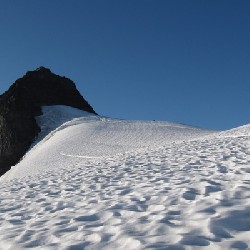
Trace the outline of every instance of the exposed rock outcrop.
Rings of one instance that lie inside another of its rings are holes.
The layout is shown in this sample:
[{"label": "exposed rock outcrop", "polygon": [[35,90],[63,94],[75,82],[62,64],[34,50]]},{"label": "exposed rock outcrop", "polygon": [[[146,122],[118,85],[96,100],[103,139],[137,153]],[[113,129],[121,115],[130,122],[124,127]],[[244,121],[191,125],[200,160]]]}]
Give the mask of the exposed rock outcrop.
[{"label": "exposed rock outcrop", "polygon": [[29,71],[21,78],[16,81],[5,93],[0,96],[0,176],[4,174],[7,171],[21,159],[37,136],[40,131],[34,116],[42,115],[41,106],[48,105],[65,105],[70,106],[92,113],[96,114],[92,107],[88,103],[81,95],[74,84],[70,79],[56,75],[46,68],[41,67],[33,71]]}]

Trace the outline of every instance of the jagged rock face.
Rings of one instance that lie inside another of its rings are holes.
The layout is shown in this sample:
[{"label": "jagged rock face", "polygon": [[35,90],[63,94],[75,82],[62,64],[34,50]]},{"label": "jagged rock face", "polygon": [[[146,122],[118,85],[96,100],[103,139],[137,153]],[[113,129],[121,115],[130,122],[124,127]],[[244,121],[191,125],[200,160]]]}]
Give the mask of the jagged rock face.
[{"label": "jagged rock face", "polygon": [[70,79],[53,74],[50,70],[43,67],[41,67],[36,70],[27,72],[24,76],[16,81],[4,94],[0,96],[0,176],[4,174],[7,171],[21,159],[37,136],[40,130],[34,117],[42,114],[41,107],[47,105],[65,105],[70,106],[96,114],[92,107],[88,103],[80,94],[76,88],[75,84]]}]

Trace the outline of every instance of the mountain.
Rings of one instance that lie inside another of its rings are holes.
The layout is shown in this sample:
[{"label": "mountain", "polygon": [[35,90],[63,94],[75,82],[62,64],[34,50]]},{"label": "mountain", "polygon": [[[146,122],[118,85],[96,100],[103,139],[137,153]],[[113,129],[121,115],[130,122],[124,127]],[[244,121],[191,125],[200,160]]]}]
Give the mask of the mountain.
[{"label": "mountain", "polygon": [[0,96],[0,175],[4,174],[10,167],[15,165],[27,151],[39,133],[40,129],[36,122],[35,117],[42,114],[41,107],[45,105],[68,105],[91,113],[96,114],[94,110],[80,94],[76,88],[75,84],[68,78],[59,76],[53,73],[48,69],[44,67],[41,67],[35,70],[27,72],[24,76],[16,81],[5,93]]},{"label": "mountain", "polygon": [[99,116],[67,106],[43,106],[41,115],[35,118],[41,131],[29,150],[18,164],[0,178],[0,249],[137,249],[249,249],[250,245],[250,124],[227,131],[211,131],[169,122],[145,121],[128,121]]}]

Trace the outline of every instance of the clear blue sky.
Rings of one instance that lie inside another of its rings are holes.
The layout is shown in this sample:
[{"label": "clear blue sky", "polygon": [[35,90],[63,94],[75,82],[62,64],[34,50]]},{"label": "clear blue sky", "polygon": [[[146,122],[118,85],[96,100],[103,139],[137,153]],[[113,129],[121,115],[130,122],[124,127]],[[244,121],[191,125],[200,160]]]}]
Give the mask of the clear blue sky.
[{"label": "clear blue sky", "polygon": [[226,129],[250,123],[250,0],[76,0],[72,1],[68,0],[0,0],[0,92],[5,91],[13,82],[27,71],[42,66],[50,68],[54,73],[67,76],[73,80],[82,94],[99,114],[118,118],[172,121],[215,129]]}]

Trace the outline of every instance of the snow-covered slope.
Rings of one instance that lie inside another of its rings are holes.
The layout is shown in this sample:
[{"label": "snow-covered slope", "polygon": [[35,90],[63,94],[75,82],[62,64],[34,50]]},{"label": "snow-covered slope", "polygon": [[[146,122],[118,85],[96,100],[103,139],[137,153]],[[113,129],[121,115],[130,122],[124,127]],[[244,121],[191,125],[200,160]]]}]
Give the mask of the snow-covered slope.
[{"label": "snow-covered slope", "polygon": [[158,147],[167,143],[195,138],[211,133],[211,131],[203,130],[183,125],[171,123],[163,122],[128,121],[111,119],[90,114],[86,112],[69,107],[63,106],[43,107],[43,116],[37,118],[42,131],[37,141],[40,141],[29,152],[20,163],[11,169],[3,178],[7,180],[12,178],[21,177],[37,173],[45,170],[49,170],[55,168],[73,166],[86,159],[96,158],[100,159],[115,155],[119,153],[124,153],[128,151],[132,151],[147,147]]},{"label": "snow-covered slope", "polygon": [[0,185],[0,249],[183,249],[250,249],[250,129],[249,125],[229,131],[215,133],[208,131],[177,124],[161,122],[124,121],[88,115],[67,107],[45,107],[43,117],[38,118],[43,129],[42,133],[47,136],[33,147],[21,162],[2,178]]}]

